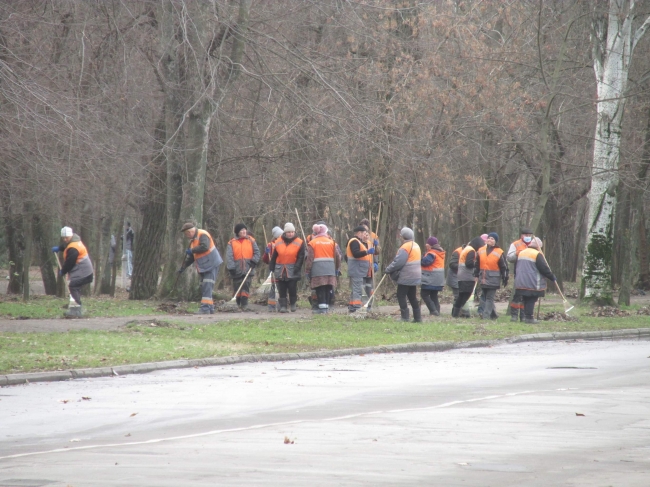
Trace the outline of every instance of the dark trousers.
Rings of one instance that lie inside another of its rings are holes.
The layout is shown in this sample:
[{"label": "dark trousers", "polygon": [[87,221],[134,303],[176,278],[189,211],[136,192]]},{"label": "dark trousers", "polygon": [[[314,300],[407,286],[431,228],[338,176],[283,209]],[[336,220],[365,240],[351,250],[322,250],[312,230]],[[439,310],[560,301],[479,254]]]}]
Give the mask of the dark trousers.
[{"label": "dark trousers", "polygon": [[417,286],[410,286],[402,285],[398,284],[397,289],[397,297],[400,309],[408,309],[407,298],[410,303],[413,310],[419,309],[419,303],[417,297]]},{"label": "dark trousers", "polygon": [[472,292],[471,291],[467,292],[463,292],[459,291],[458,295],[455,301],[453,306],[457,308],[463,308],[468,301],[471,297],[472,296]]},{"label": "dark trousers", "polygon": [[324,286],[319,286],[315,288],[317,296],[318,302],[318,309],[325,312],[328,310],[332,295],[333,291],[333,285],[322,285]]},{"label": "dark trousers", "polygon": [[[236,302],[239,306],[240,304],[245,305],[248,303],[248,299],[250,291],[251,278],[250,274],[237,294],[236,298]],[[244,276],[240,276],[233,279],[233,291],[237,293],[237,291],[244,280]]]},{"label": "dark trousers", "polygon": [[93,273],[88,276],[80,279],[76,279],[69,281],[68,287],[71,295],[78,305],[81,305],[81,289],[83,285],[93,283]]},{"label": "dark trousers", "polygon": [[525,317],[530,319],[533,318],[535,307],[538,297],[536,296],[519,296],[523,299],[524,313]]},{"label": "dark trousers", "polygon": [[421,289],[421,294],[422,298],[430,312],[434,311],[430,306],[431,302],[434,308],[438,313],[440,310],[440,306],[438,296],[439,291],[435,290]]},{"label": "dark trousers", "polygon": [[298,280],[283,280],[277,281],[277,286],[279,294],[279,299],[287,299],[287,292],[288,292],[290,304],[295,304],[297,301],[297,286]]},{"label": "dark trousers", "polygon": [[510,308],[511,316],[518,317],[520,313],[524,308],[523,301],[523,296],[519,295],[515,292],[510,303]]}]

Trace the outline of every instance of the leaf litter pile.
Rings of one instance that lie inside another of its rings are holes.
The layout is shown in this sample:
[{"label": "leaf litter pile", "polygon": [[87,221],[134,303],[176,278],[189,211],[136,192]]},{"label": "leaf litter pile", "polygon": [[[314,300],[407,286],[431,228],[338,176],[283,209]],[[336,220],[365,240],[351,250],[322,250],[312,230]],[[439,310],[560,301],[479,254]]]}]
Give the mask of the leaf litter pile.
[{"label": "leaf litter pile", "polygon": [[579,320],[577,317],[571,316],[561,312],[547,312],[542,316],[542,320],[546,321],[563,322],[578,322]]},{"label": "leaf litter pile", "polygon": [[162,303],[157,307],[157,311],[164,312],[170,314],[185,315],[191,313],[183,305],[183,303]]},{"label": "leaf litter pile", "polygon": [[624,310],[620,310],[619,308],[611,306],[600,306],[602,307],[597,307],[591,312],[587,314],[587,316],[596,317],[626,317],[630,316],[630,312]]}]

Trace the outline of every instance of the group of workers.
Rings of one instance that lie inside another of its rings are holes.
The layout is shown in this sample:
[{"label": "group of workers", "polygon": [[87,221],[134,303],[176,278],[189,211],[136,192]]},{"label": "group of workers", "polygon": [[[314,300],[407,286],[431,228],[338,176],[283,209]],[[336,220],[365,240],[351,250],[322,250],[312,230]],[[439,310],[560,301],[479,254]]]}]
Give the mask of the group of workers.
[{"label": "group of workers", "polygon": [[[408,321],[410,303],[414,322],[422,322],[420,303],[417,296],[417,286],[430,315],[440,316],[439,293],[447,284],[455,294],[451,317],[470,317],[467,303],[479,284],[481,292],[478,314],[484,319],[496,319],[495,294],[501,286],[506,287],[509,279],[508,262],[515,265],[515,290],[510,306],[511,320],[534,323],[533,313],[537,299],[545,294],[546,280],[556,281],[541,250],[542,243],[529,228],[522,228],[520,238],[512,243],[506,253],[498,246],[499,236],[494,232],[477,237],[452,252],[445,277],[446,253],[434,235],[426,240],[424,255],[415,240],[413,229],[405,227],[400,230],[401,246],[384,271],[396,284],[401,320]],[[312,291],[311,302],[314,314],[327,314],[332,303],[343,258],[347,261],[350,286],[349,313],[355,313],[364,306],[371,309],[375,274],[379,269],[380,239],[370,228],[370,222],[364,218],[354,230],[343,255],[324,221],[317,222],[305,240],[299,238],[294,225],[288,221],[283,228],[275,227],[262,255],[256,241],[242,222],[234,226],[234,237],[227,243],[226,264],[240,310],[247,311],[252,276],[261,260],[269,265],[272,283],[268,298],[268,309],[282,313],[296,312],[298,284],[304,274]],[[212,294],[217,275],[223,260],[210,234],[193,223],[185,223],[180,230],[189,242],[179,274],[194,262],[199,277],[202,297],[198,314],[213,314],[215,310]],[[62,276],[68,275],[71,300],[66,317],[81,317],[81,286],[93,281],[93,267],[86,248],[71,228],[66,226],[61,231],[62,244],[52,248],[53,252],[63,252],[63,262],[58,273]]]}]

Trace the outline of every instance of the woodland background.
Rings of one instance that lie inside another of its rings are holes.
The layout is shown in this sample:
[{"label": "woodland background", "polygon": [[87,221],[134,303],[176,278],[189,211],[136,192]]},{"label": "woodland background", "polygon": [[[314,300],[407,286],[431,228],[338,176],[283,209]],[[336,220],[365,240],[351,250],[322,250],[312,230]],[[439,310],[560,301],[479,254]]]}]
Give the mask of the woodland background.
[{"label": "woodland background", "polygon": [[[594,20],[606,14],[609,1],[346,0],[92,0],[47,1],[31,0],[0,3],[0,214],[4,232],[0,240],[0,264],[10,267],[8,293],[30,292],[24,287],[27,263],[41,266],[46,293],[57,293],[54,257],[49,248],[57,244],[60,227],[69,224],[88,246],[96,268],[95,293],[110,293],[115,277],[107,263],[110,234],[121,236],[126,219],[135,228],[135,267],[130,298],[141,299],[169,294],[186,244],[178,230],[184,221],[193,220],[211,233],[223,255],[236,222],[244,221],[262,246],[272,226],[296,221],[295,207],[308,234],[313,223],[324,218],[342,245],[361,218],[380,214],[379,231],[386,260],[396,253],[398,228],[412,226],[420,243],[435,234],[448,252],[486,230],[499,232],[501,246],[506,248],[527,224],[544,240],[547,259],[562,282],[579,280],[583,262],[597,118],[593,50]],[[639,39],[629,70],[618,167],[605,175],[615,182],[616,208],[611,255],[612,283],[629,296],[630,287],[650,287],[648,256],[648,166],[650,162],[650,35]],[[195,276],[186,272],[178,289],[189,298]],[[636,7],[640,25],[650,12],[650,1],[638,1]]]}]

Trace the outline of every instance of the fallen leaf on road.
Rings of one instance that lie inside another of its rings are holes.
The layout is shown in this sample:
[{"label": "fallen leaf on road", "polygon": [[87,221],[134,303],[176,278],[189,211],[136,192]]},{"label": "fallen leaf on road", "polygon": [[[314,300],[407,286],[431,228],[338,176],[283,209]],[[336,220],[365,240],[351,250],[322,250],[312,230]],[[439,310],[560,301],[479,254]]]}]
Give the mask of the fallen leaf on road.
[{"label": "fallen leaf on road", "polygon": [[58,401],[65,404],[69,402],[69,400],[67,399],[63,400],[60,400]]},{"label": "fallen leaf on road", "polygon": [[91,397],[83,396],[82,395],[82,400],[86,400],[87,401],[91,400]]},{"label": "fallen leaf on road", "polygon": [[253,380],[252,379],[250,380],[244,381],[247,383],[253,383]]},{"label": "fallen leaf on road", "polygon": [[583,416],[584,418],[585,414],[579,413],[575,413],[577,417],[578,416]]},{"label": "fallen leaf on road", "polygon": [[285,436],[284,440],[284,444],[294,444],[294,441],[292,440],[290,440],[290,438]]},{"label": "fallen leaf on road", "polygon": [[129,433],[125,435],[125,437],[129,437],[132,435]]},{"label": "fallen leaf on road", "polygon": [[135,412],[137,413],[133,413],[129,416],[132,417],[133,417],[137,415],[139,413]]}]

